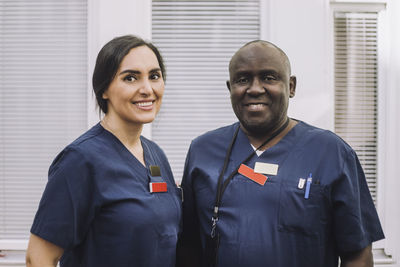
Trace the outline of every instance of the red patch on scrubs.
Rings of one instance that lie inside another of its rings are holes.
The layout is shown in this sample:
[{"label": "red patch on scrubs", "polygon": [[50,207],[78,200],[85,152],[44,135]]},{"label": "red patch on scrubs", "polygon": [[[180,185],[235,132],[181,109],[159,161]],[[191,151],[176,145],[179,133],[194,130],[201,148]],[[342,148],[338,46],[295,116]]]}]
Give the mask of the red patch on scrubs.
[{"label": "red patch on scrubs", "polygon": [[242,163],[239,169],[238,168],[238,173],[239,173],[253,181],[263,186],[267,180],[268,178],[267,176],[257,173],[255,173],[253,169],[243,164]]},{"label": "red patch on scrubs", "polygon": [[149,182],[150,192],[152,193],[163,192],[167,192],[167,183],[165,182],[151,182],[150,184]]}]

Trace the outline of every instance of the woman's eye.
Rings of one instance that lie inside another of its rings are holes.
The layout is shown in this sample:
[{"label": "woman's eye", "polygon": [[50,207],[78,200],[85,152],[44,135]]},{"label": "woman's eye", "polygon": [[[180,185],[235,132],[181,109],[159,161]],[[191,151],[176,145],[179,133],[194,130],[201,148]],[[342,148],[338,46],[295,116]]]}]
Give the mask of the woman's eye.
[{"label": "woman's eye", "polygon": [[160,74],[156,73],[152,74],[150,76],[151,81],[152,80],[157,80],[162,76]]},{"label": "woman's eye", "polygon": [[131,75],[126,75],[128,76],[124,77],[124,81],[127,81],[132,82],[137,80],[136,77],[135,77]]}]

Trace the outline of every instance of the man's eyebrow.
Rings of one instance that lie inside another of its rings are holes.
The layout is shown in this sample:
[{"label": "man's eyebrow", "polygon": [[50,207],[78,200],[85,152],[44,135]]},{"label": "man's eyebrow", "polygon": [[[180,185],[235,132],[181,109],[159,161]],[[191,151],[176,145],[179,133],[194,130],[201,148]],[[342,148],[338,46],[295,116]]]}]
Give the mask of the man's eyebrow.
[{"label": "man's eyebrow", "polygon": [[242,71],[238,71],[234,73],[235,78],[237,76],[248,75],[252,72],[248,71],[244,71],[246,70]]},{"label": "man's eyebrow", "polygon": [[[259,74],[259,73],[264,74],[272,74],[279,75],[279,72],[273,69],[262,69],[256,72]],[[235,76],[246,75],[252,74],[254,72],[252,71],[244,70],[240,71],[242,70],[235,72]]]},{"label": "man's eyebrow", "polygon": [[262,70],[261,73],[272,74],[276,75],[280,75],[278,71],[271,69],[265,69],[267,70]]}]

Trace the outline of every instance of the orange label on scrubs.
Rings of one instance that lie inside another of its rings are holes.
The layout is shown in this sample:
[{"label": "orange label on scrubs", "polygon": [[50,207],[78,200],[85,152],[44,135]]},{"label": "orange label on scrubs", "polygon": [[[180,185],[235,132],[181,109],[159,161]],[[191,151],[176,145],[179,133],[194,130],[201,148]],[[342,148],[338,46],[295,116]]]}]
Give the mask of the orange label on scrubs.
[{"label": "orange label on scrubs", "polygon": [[152,182],[149,184],[150,190],[151,193],[163,192],[167,192],[167,183],[165,182]]},{"label": "orange label on scrubs", "polygon": [[238,168],[238,173],[239,173],[253,181],[263,186],[267,180],[268,178],[267,176],[257,173],[254,172],[254,170],[247,166],[243,164],[242,163],[239,169]]}]

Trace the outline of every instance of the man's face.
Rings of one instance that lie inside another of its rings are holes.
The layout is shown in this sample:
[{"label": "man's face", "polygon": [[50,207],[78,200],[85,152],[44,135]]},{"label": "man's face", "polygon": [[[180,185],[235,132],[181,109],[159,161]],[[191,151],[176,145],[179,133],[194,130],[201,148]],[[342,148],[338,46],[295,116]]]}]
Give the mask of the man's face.
[{"label": "man's face", "polygon": [[290,77],[290,68],[285,56],[277,49],[270,45],[262,43],[254,43],[242,48],[232,59],[229,70],[230,74],[230,80],[226,83],[230,92],[232,107],[242,126],[249,134],[258,135],[267,134],[279,127],[286,121],[289,97],[294,97],[296,81],[295,77]]}]

